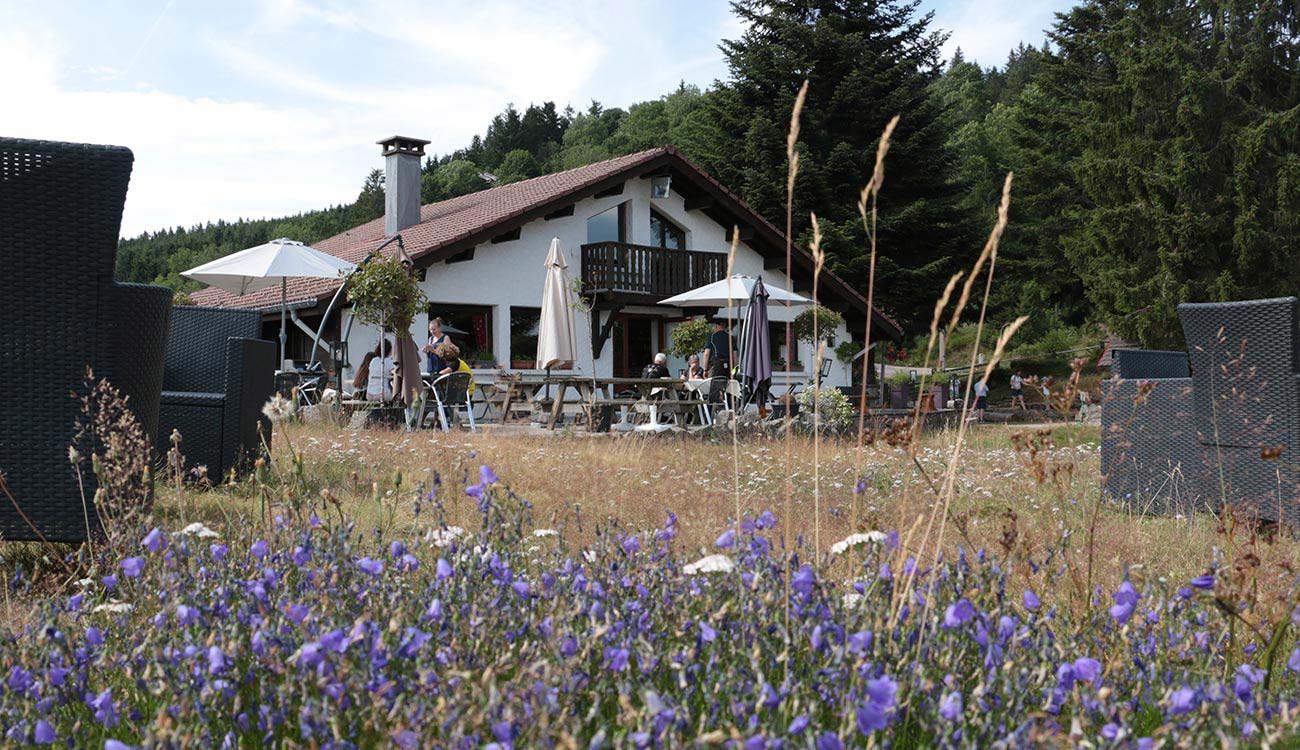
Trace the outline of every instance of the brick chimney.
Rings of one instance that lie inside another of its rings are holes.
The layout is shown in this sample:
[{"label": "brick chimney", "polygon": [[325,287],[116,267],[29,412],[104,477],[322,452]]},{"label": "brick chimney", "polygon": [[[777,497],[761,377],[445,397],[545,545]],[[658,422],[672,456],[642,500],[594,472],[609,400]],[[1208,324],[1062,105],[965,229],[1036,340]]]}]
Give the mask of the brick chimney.
[{"label": "brick chimney", "polygon": [[420,222],[421,160],[424,155],[424,147],[430,141],[400,136],[394,136],[376,142],[382,146],[385,163],[385,231],[387,236],[392,236]]}]

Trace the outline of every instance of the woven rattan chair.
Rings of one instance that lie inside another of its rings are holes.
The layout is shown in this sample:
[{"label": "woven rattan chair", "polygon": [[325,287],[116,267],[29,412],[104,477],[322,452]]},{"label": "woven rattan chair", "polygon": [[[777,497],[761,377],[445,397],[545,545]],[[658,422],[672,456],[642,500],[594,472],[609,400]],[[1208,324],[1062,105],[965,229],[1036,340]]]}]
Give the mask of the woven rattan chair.
[{"label": "woven rattan chair", "polygon": [[1191,360],[1197,432],[1207,454],[1206,493],[1214,493],[1243,514],[1300,528],[1300,355],[1296,339],[1300,318],[1300,303],[1293,297],[1238,302],[1183,304],[1178,309]]},{"label": "woven rattan chair", "polygon": [[1217,507],[1217,496],[1205,494],[1205,454],[1196,427],[1187,353],[1127,349],[1114,351],[1113,382],[1104,386],[1101,413],[1101,468],[1108,496],[1136,512],[1160,514],[1188,513]]},{"label": "woven rattan chair", "polygon": [[172,311],[171,335],[168,340],[161,406],[161,419],[158,441],[160,456],[170,450],[172,430],[179,431],[182,440],[180,449],[189,467],[205,466],[209,477],[216,482],[231,470],[249,466],[249,458],[261,452],[263,439],[269,444],[272,430],[261,410],[273,394],[276,344],[259,339],[263,320],[259,311],[181,306]]},{"label": "woven rattan chair", "polygon": [[157,429],[159,395],[171,292],[165,288],[113,283],[121,215],[134,158],[128,148],[0,138],[0,296],[5,302],[4,326],[0,332],[0,468],[8,496],[0,491],[0,540],[82,541],[99,530],[93,503],[94,474],[83,470],[80,486],[67,450],[74,440],[80,405],[70,394],[80,389],[88,366],[123,392],[150,440]]}]

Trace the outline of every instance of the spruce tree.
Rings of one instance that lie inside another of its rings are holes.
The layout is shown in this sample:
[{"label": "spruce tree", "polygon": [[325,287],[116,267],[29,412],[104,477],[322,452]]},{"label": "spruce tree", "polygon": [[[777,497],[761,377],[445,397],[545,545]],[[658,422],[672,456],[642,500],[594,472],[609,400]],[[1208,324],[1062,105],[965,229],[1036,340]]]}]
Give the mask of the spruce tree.
[{"label": "spruce tree", "polygon": [[809,211],[817,212],[834,269],[865,293],[868,280],[868,244],[856,208],[859,192],[871,175],[879,135],[892,115],[902,117],[893,138],[879,209],[878,300],[913,327],[928,323],[930,308],[951,272],[966,263],[976,245],[970,219],[960,208],[961,188],[954,178],[955,164],[949,145],[951,124],[930,88],[940,71],[939,51],[945,36],[931,29],[932,14],[919,14],[918,3],[887,0],[739,0],[731,5],[747,28],[742,37],[722,43],[731,75],[708,100],[723,140],[703,164],[779,226],[784,224],[786,156],[785,140],[793,99],[805,78],[810,84],[802,125],[800,174],[796,190],[796,233],[806,237]]},{"label": "spruce tree", "polygon": [[1055,79],[1075,81],[1074,91],[1058,92],[1054,105],[1070,107],[1077,116],[1070,132],[1079,150],[1069,161],[1079,196],[1068,212],[1077,218],[1062,236],[1062,245],[1098,314],[1118,332],[1156,347],[1182,344],[1176,309],[1178,302],[1230,300],[1293,293],[1300,276],[1296,215],[1300,204],[1300,133],[1295,12],[1277,5],[1228,0],[1213,4],[1176,0],[1132,4],[1115,0],[1090,0],[1061,19],[1053,35],[1061,50]]}]

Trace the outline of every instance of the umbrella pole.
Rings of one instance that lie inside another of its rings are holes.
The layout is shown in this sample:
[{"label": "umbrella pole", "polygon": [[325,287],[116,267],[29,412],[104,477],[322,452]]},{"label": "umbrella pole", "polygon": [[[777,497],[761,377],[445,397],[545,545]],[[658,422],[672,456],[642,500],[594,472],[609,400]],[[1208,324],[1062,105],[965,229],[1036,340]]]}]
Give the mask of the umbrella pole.
[{"label": "umbrella pole", "polygon": [[276,369],[278,370],[282,369],[285,358],[287,337],[286,332],[287,288],[287,277],[282,277],[282,290],[281,313],[279,341],[280,345],[280,360]]}]

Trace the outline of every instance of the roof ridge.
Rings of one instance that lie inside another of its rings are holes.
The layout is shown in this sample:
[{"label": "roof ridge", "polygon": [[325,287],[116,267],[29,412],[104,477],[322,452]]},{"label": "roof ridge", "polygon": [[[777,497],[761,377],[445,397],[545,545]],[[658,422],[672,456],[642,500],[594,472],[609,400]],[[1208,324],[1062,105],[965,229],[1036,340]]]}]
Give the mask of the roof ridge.
[{"label": "roof ridge", "polygon": [[480,197],[497,190],[525,185],[541,180],[557,178],[575,172],[607,164],[615,161],[627,159],[631,160],[635,157],[647,157],[664,153],[676,153],[675,148],[670,145],[662,145],[649,149],[611,157],[559,171],[555,171],[518,181],[499,185],[422,205],[422,209],[429,207],[445,204],[472,196]]}]

